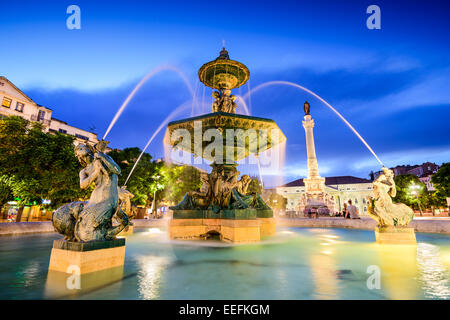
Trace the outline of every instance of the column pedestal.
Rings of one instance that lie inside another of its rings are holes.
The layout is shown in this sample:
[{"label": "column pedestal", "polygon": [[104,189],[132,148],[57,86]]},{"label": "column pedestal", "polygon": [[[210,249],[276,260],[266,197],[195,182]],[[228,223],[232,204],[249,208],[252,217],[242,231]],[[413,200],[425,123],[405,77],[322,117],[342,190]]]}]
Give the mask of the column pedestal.
[{"label": "column pedestal", "polygon": [[265,237],[274,235],[276,232],[276,225],[272,210],[242,209],[235,209],[231,210],[221,210],[218,214],[210,210],[175,210],[173,219],[169,222],[169,234],[171,239],[187,240],[191,239],[196,240],[207,239],[214,235],[218,235],[223,242],[240,243],[258,242]]}]

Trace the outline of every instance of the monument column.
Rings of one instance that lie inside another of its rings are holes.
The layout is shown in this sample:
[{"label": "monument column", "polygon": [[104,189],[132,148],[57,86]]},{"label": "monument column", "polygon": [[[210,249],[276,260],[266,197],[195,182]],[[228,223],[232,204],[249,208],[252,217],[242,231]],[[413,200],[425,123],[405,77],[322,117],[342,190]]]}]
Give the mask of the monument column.
[{"label": "monument column", "polygon": [[315,198],[315,195],[323,194],[325,187],[325,179],[319,176],[317,159],[315,149],[314,138],[313,134],[314,122],[310,114],[310,104],[306,101],[304,105],[305,116],[304,117],[303,126],[305,130],[307,153],[308,179],[302,179],[304,181],[308,198]]}]

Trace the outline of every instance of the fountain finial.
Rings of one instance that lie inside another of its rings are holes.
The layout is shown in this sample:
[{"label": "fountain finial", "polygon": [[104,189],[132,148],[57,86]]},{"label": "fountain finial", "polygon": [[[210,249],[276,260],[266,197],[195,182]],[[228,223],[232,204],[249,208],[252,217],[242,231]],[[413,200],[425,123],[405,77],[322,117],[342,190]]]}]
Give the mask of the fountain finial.
[{"label": "fountain finial", "polygon": [[223,42],[223,46],[219,56],[214,60],[204,64],[199,70],[198,75],[201,82],[211,88],[221,90],[230,90],[241,86],[246,83],[249,78],[250,73],[247,67],[243,64],[235,60],[231,60],[225,47],[225,42]]},{"label": "fountain finial", "polygon": [[225,40],[221,40],[223,41],[223,47],[218,58],[215,60],[220,60],[218,59],[225,60],[230,60],[228,53],[228,52],[225,48]]}]

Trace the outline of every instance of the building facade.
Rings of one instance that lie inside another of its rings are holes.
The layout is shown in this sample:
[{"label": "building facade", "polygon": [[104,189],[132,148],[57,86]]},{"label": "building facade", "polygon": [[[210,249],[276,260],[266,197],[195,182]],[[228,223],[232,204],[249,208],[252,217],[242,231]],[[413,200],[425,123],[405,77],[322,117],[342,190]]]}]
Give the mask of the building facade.
[{"label": "building facade", "polygon": [[[367,215],[367,197],[373,197],[373,189],[372,182],[366,179],[350,176],[338,176],[336,177],[325,177],[325,192],[330,195],[330,200],[334,202],[334,208],[335,212],[331,213],[342,212],[344,207],[344,203],[348,203],[348,200],[352,200],[352,202],[358,209],[361,216]],[[298,179],[287,184],[276,188],[276,192],[287,199],[286,211],[300,211],[300,205],[306,194],[306,189],[303,179]]]},{"label": "building facade", "polygon": [[11,116],[19,116],[29,121],[34,121],[39,122],[44,126],[44,131],[52,133],[57,132],[70,135],[76,138],[74,144],[87,143],[94,144],[98,142],[97,134],[70,125],[66,122],[52,117],[53,112],[50,108],[40,105],[35,102],[5,77],[0,76],[0,117]]},{"label": "building facade", "polygon": [[[420,181],[426,185],[428,191],[436,191],[431,181],[431,176],[439,170],[440,166],[434,163],[429,162],[425,162],[420,165],[401,165],[391,168],[390,169],[394,172],[394,176],[410,174],[418,177]],[[374,173],[375,180],[383,171],[379,171]]]}]

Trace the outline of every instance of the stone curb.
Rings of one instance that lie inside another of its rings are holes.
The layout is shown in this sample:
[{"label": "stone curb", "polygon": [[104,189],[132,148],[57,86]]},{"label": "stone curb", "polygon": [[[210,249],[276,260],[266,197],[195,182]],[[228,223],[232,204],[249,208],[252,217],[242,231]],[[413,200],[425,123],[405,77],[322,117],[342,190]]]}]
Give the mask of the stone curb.
[{"label": "stone curb", "polygon": [[[374,230],[376,226],[376,222],[369,218],[354,219],[334,218],[324,218],[322,217],[317,219],[301,218],[277,218],[277,226],[282,227],[304,227],[335,228],[347,228],[369,230]],[[417,232],[428,233],[433,233],[450,234],[450,220],[433,220],[414,220],[408,225],[411,227]]]},{"label": "stone curb", "polygon": [[[339,228],[347,228],[369,230],[375,230],[376,222],[369,218],[356,219],[330,218],[321,218],[316,219],[300,218],[277,218],[277,227],[300,227]],[[44,221],[41,222],[0,223],[0,236],[9,236],[38,233],[46,233],[55,232],[50,221]],[[433,220],[413,220],[409,226],[414,228],[416,232],[450,234],[450,220]],[[135,228],[164,227],[168,226],[169,219],[158,219],[154,220],[146,219],[135,219],[133,222]]]}]

